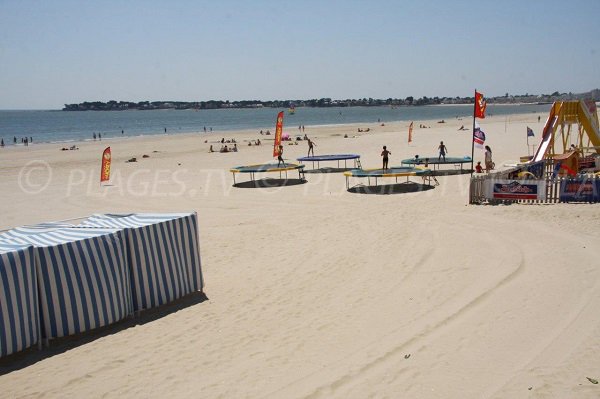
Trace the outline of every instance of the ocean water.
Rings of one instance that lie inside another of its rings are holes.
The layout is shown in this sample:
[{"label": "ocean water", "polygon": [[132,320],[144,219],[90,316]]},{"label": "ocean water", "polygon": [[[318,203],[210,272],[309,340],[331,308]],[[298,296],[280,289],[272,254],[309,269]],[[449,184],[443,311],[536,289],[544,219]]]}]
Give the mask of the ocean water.
[{"label": "ocean water", "polygon": [[[175,134],[197,132],[209,131],[225,133],[229,131],[243,129],[274,130],[277,113],[282,110],[286,112],[284,119],[284,131],[296,135],[299,125],[333,125],[355,123],[370,124],[380,122],[437,120],[450,120],[456,117],[465,117],[465,127],[470,126],[473,109],[473,105],[441,105],[439,106],[401,107],[363,107],[297,108],[295,114],[289,114],[287,110],[271,108],[253,109],[181,110],[123,111],[44,111],[40,110],[24,111],[0,111],[0,136],[7,145],[11,145],[15,136],[20,144],[21,137],[33,137],[34,143],[47,142],[65,142],[91,140],[93,133],[101,134],[103,139],[107,138],[165,134]],[[533,113],[548,114],[551,105],[488,105],[487,114],[499,115]]]}]

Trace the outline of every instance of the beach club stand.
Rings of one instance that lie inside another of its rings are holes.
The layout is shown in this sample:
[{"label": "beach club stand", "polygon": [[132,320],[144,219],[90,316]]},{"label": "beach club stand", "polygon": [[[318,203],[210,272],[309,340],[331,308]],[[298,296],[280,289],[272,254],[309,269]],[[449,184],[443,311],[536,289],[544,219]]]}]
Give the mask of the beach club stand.
[{"label": "beach club stand", "polygon": [[202,291],[203,285],[199,247],[197,215],[193,213],[139,214],[103,214],[93,215],[82,222],[80,226],[96,228],[111,228],[122,229],[125,239],[125,253],[131,277],[131,290],[134,312],[156,307],[165,304],[196,291]]},{"label": "beach club stand", "polygon": [[79,333],[115,323],[140,310],[156,307],[203,288],[203,280],[200,265],[197,218],[196,213],[172,213],[164,214],[93,215],[77,226],[65,223],[48,223],[11,229],[0,234],[0,358],[52,339]]},{"label": "beach club stand", "polygon": [[37,281],[34,260],[34,248],[29,245],[0,243],[0,358],[23,350],[40,342],[38,298]]},{"label": "beach club stand", "polygon": [[[41,338],[47,340],[83,332],[114,323],[125,318],[132,312],[128,270],[125,262],[123,234],[119,229],[103,229],[75,228],[62,224],[47,224],[23,227],[10,230],[0,235],[0,243],[11,244],[30,245],[33,249],[35,267],[39,297],[39,321],[41,325]],[[32,284],[30,274],[23,274],[21,285]]]}]

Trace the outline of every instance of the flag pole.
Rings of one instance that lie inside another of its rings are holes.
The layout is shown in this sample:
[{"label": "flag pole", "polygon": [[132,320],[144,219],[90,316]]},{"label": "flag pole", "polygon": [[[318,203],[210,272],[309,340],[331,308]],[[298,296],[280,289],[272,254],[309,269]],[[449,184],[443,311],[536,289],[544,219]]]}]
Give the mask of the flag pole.
[{"label": "flag pole", "polygon": [[477,90],[475,89],[474,101],[473,116],[473,122],[472,131],[471,142],[472,146],[471,151],[471,177],[472,177],[474,169],[474,137],[475,125],[476,109],[477,103],[476,96]]}]

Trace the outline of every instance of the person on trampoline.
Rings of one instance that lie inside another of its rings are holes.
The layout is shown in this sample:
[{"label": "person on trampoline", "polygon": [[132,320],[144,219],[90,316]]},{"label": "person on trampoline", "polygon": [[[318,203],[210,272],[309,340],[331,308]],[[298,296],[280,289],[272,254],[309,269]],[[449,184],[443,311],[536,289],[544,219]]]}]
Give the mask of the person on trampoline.
[{"label": "person on trampoline", "polygon": [[285,163],[282,157],[283,151],[283,145],[279,145],[278,150],[278,168],[282,163],[284,167],[285,165]]},{"label": "person on trampoline", "polygon": [[387,150],[386,146],[383,146],[383,150],[381,154],[381,155],[383,158],[383,170],[389,169],[388,168],[388,162],[389,160],[388,155],[391,155],[391,152]]},{"label": "person on trampoline", "polygon": [[447,148],[444,144],[442,140],[438,148],[439,152],[438,161],[442,159],[443,157],[444,163],[446,160],[445,155],[448,153]]},{"label": "person on trampoline", "polygon": [[316,144],[309,138],[307,138],[308,142],[308,152],[307,156],[310,156],[311,153],[311,151],[314,157],[314,146],[316,146]]}]

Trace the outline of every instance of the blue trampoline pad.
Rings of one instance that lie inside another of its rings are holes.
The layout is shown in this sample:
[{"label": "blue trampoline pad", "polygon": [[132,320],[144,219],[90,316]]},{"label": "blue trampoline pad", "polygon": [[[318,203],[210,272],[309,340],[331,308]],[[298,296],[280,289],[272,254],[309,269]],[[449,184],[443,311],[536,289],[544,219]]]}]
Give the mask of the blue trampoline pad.
[{"label": "blue trampoline pad", "polygon": [[393,167],[388,169],[356,169],[345,172],[344,171],[344,175],[348,177],[389,177],[412,176],[417,176],[426,175],[432,172],[428,169],[425,169],[409,167]]},{"label": "blue trampoline pad", "polygon": [[342,160],[359,159],[361,155],[355,154],[327,154],[329,155],[324,155],[310,156],[297,158],[298,161],[303,162],[310,162],[331,161]]},{"label": "blue trampoline pad", "polygon": [[424,165],[425,163],[430,164],[456,164],[471,163],[472,161],[471,157],[467,156],[461,158],[459,157],[449,157],[438,159],[438,156],[424,157],[419,156],[418,160],[414,158],[402,160],[401,164],[412,165]]}]

